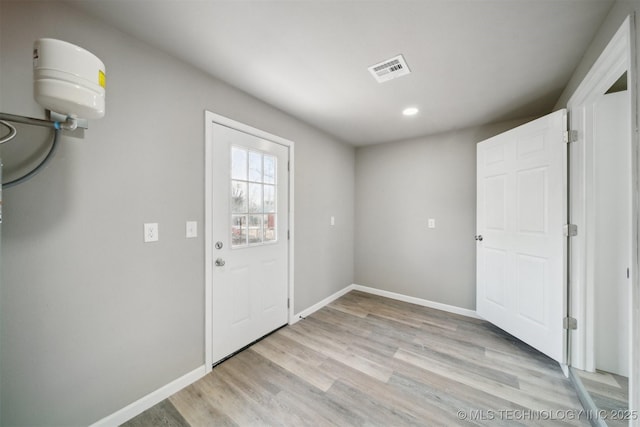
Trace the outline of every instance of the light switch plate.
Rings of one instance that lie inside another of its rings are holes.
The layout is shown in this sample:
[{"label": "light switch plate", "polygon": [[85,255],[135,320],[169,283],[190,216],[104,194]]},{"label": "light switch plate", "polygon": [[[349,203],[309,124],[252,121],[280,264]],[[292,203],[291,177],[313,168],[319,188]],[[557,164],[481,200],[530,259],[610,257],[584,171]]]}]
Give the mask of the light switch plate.
[{"label": "light switch plate", "polygon": [[186,238],[196,238],[197,236],[197,221],[187,221],[186,224]]},{"label": "light switch plate", "polygon": [[159,240],[159,230],[158,223],[145,223],[144,226],[144,242],[154,242]]},{"label": "light switch plate", "polygon": [[331,226],[335,226],[335,216],[331,216],[330,219],[330,224]]}]

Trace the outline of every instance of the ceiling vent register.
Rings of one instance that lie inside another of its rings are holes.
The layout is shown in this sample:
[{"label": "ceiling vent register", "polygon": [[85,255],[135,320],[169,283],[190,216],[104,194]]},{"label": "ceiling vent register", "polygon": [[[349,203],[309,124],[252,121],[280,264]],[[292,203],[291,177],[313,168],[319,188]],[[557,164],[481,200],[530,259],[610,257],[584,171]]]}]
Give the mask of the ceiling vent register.
[{"label": "ceiling vent register", "polygon": [[394,79],[411,73],[411,72],[403,56],[400,55],[371,66],[368,69],[379,84]]}]

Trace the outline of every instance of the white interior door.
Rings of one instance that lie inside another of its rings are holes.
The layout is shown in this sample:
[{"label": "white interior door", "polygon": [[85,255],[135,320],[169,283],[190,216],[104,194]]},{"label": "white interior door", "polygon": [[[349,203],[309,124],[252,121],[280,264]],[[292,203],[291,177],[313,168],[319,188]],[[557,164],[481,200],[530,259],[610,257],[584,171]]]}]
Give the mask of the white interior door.
[{"label": "white interior door", "polygon": [[563,141],[563,134],[566,127],[566,110],[561,110],[479,143],[477,149],[477,309],[479,315],[559,362],[564,363],[564,350],[565,344],[563,322],[566,310],[565,262],[566,240],[563,230],[566,218],[566,146]]},{"label": "white interior door", "polygon": [[217,362],[272,331],[286,324],[288,319],[288,226],[289,198],[288,147],[252,134],[214,123],[212,127],[212,217],[213,268],[212,305],[212,361]]},{"label": "white interior door", "polygon": [[631,264],[632,241],[631,210],[631,148],[629,130],[629,95],[627,91],[603,95],[594,104],[593,118],[594,144],[594,180],[593,203],[595,251],[593,258],[595,330],[595,368],[625,376],[629,375],[630,311],[631,286],[628,275]]}]

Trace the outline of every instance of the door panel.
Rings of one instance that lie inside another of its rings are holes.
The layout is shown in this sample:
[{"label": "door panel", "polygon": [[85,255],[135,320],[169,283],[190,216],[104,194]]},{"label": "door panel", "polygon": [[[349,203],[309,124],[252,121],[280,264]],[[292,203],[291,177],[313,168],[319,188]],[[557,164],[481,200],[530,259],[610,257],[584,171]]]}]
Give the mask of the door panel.
[{"label": "door panel", "polygon": [[212,359],[215,363],[288,322],[288,280],[289,264],[287,231],[289,206],[288,147],[232,128],[214,123],[212,127],[212,180],[212,241],[218,243],[213,250],[213,261],[220,260],[213,266],[212,305]]},{"label": "door panel", "polygon": [[536,323],[543,327],[545,326],[545,300],[544,289],[540,292],[537,285],[545,282],[547,262],[545,258],[519,254],[516,259],[518,299],[518,312],[523,318]]},{"label": "door panel", "polygon": [[479,315],[562,363],[564,356],[564,332],[562,325],[565,309],[565,239],[563,229],[566,219],[566,149],[563,139],[567,113],[562,110],[479,143],[477,149],[477,233],[483,236],[477,247],[477,311]]},{"label": "door panel", "polygon": [[486,290],[485,294],[486,300],[504,309],[506,305],[506,294],[505,290],[507,286],[506,279],[506,269],[507,257],[505,251],[493,248],[485,248],[484,255],[484,270],[486,273]]},{"label": "door panel", "polygon": [[487,200],[491,200],[491,203],[485,204],[485,208],[486,228],[495,231],[505,231],[505,214],[506,178],[504,174],[499,176],[485,178],[485,188]]},{"label": "door panel", "polygon": [[517,226],[517,230],[520,234],[525,233],[544,234],[546,230],[547,216],[547,209],[545,201],[548,199],[547,188],[548,188],[547,179],[546,168],[540,168],[531,170],[519,171],[517,177],[517,189],[516,193],[518,210],[517,215],[518,221]]}]

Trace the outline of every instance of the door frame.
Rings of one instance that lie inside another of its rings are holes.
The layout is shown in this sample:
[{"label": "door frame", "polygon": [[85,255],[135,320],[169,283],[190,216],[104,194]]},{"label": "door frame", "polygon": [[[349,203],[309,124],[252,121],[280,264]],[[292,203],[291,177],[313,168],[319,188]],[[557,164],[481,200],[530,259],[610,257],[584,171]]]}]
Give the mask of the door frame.
[{"label": "door frame", "polygon": [[213,360],[213,341],[212,337],[213,327],[213,264],[214,260],[213,237],[213,161],[212,157],[213,149],[213,124],[222,125],[287,147],[289,156],[288,221],[289,238],[288,243],[288,295],[289,301],[287,323],[291,324],[294,314],[294,180],[295,172],[294,161],[294,142],[215,113],[205,110],[204,114],[205,124],[205,181],[204,186],[205,192],[204,196],[205,204],[204,229],[205,245],[205,322],[204,327],[205,335],[204,339],[205,347],[205,368],[207,373],[212,370]]},{"label": "door frame", "polygon": [[631,167],[632,241],[630,273],[631,286],[630,311],[630,353],[629,402],[631,411],[640,409],[640,354],[636,348],[640,348],[640,341],[639,236],[640,225],[639,196],[639,157],[637,95],[637,60],[635,50],[635,18],[631,14],[625,20],[567,103],[572,129],[578,131],[578,143],[571,144],[570,221],[578,226],[578,235],[571,238],[569,266],[570,270],[569,291],[570,298],[569,315],[577,320],[577,329],[570,331],[570,365],[578,369],[589,370],[595,368],[595,347],[594,343],[595,327],[594,277],[593,262],[595,243],[593,234],[594,216],[586,202],[594,197],[593,176],[593,111],[591,107],[595,99],[603,95],[623,73],[627,72],[630,108]]}]

